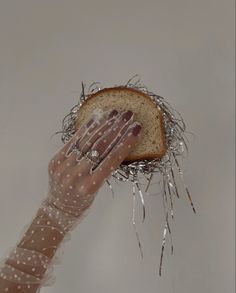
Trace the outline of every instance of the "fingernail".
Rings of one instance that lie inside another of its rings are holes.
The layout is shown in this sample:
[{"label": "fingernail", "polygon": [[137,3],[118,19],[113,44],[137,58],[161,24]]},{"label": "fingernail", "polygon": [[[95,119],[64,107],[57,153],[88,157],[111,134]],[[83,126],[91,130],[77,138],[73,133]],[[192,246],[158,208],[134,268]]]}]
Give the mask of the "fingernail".
[{"label": "fingernail", "polygon": [[117,115],[118,113],[118,111],[114,109],[115,110],[112,110],[108,117],[110,118]]},{"label": "fingernail", "polygon": [[137,125],[133,128],[132,133],[135,137],[136,136],[140,133],[142,127],[140,126],[142,125],[137,124],[139,125]]},{"label": "fingernail", "polygon": [[127,111],[123,114],[123,121],[127,121],[128,120],[132,117],[133,113],[133,112],[129,110]]},{"label": "fingernail", "polygon": [[89,127],[94,121],[94,119],[92,119],[87,123],[87,127]]}]

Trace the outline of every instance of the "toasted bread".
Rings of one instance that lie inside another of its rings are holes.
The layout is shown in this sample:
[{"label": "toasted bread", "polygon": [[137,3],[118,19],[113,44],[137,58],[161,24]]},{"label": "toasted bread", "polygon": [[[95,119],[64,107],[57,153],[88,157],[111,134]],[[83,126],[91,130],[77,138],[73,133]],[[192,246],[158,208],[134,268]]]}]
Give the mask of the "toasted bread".
[{"label": "toasted bread", "polygon": [[161,111],[154,101],[146,94],[139,90],[133,88],[122,86],[117,86],[115,87],[105,88],[87,96],[85,100],[80,107],[78,113],[78,117],[76,123],[76,129],[78,129],[89,117],[95,109],[100,108],[106,110],[111,109],[115,109],[118,111],[130,110],[134,112],[134,121],[137,121],[141,123],[142,127],[138,144],[134,148],[125,159],[123,162],[130,162],[148,159],[162,158],[166,152],[165,132],[163,116]]}]

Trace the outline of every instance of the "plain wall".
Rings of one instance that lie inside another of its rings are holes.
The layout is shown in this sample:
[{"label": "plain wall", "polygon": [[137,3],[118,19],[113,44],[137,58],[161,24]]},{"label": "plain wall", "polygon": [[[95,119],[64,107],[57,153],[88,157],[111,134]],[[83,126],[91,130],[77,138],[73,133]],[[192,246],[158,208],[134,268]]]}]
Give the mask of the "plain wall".
[{"label": "plain wall", "polygon": [[[132,225],[132,208],[131,185],[121,183],[117,185],[113,182],[116,197],[113,201],[108,185],[102,187],[88,215],[72,234],[72,239],[66,244],[61,263],[55,270],[57,280],[54,286],[43,289],[43,293],[81,292],[86,293],[132,293],[154,292],[173,293],[234,293],[234,175],[234,0],[172,0],[66,1],[55,0],[25,1],[0,0],[0,194],[0,250],[1,256],[18,241],[24,227],[33,217],[41,201],[47,193],[47,165],[53,154],[63,146],[59,137],[50,141],[50,135],[61,128],[61,119],[78,100],[82,80],[87,84],[98,80],[105,86],[124,83],[137,72],[141,77],[141,81],[154,91],[164,96],[183,116],[189,130],[195,134],[195,139],[190,139],[190,154],[185,166],[185,180],[191,192],[198,214],[193,214],[185,197],[175,202],[175,219],[172,227],[174,242],[174,255],[170,256],[168,244],[164,260],[162,277],[157,276],[164,220],[161,196],[145,196],[147,212],[146,223],[141,224],[141,205],[137,203],[137,222],[145,258],[141,260]],[[152,186],[153,192],[158,191],[158,186]]]}]

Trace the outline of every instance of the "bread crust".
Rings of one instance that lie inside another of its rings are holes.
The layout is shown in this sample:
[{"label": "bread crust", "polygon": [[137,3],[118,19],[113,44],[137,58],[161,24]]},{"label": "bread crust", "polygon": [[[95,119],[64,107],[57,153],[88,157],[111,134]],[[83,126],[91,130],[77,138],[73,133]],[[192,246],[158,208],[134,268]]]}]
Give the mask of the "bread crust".
[{"label": "bread crust", "polygon": [[[154,154],[156,155],[146,153],[145,155],[132,155],[132,158],[128,155],[122,163],[126,163],[128,164],[134,161],[138,161],[146,159],[154,159],[158,158],[160,159],[165,155],[167,150],[166,141],[165,137],[166,137],[164,122],[164,118],[162,113],[160,109],[157,110],[160,112],[160,118],[161,134],[163,145],[163,147],[159,154]],[[116,86],[114,87],[104,88],[94,93],[90,94],[86,96],[86,100],[83,103],[80,108],[83,108],[86,104],[89,101],[102,93],[112,92],[117,91],[123,90],[135,93],[141,95],[145,98],[148,103],[152,103],[153,107],[157,107],[155,102],[146,94],[139,90],[130,87],[122,86]]]}]

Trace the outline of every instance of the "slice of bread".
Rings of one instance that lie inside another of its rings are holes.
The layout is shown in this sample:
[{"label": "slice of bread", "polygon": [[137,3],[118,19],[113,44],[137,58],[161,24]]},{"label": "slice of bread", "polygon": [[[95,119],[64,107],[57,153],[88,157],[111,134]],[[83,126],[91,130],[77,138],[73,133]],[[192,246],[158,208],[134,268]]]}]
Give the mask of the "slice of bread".
[{"label": "slice of bread", "polygon": [[115,109],[120,112],[121,111],[130,110],[134,112],[133,120],[141,123],[142,127],[140,134],[139,141],[123,162],[131,162],[146,159],[162,158],[166,152],[165,133],[162,111],[157,106],[155,102],[146,94],[139,90],[123,86],[115,86],[117,87],[105,88],[87,96],[86,99],[80,107],[78,111],[78,117],[76,123],[76,129],[78,129],[89,117],[95,109],[100,108],[106,110],[111,109]]}]

